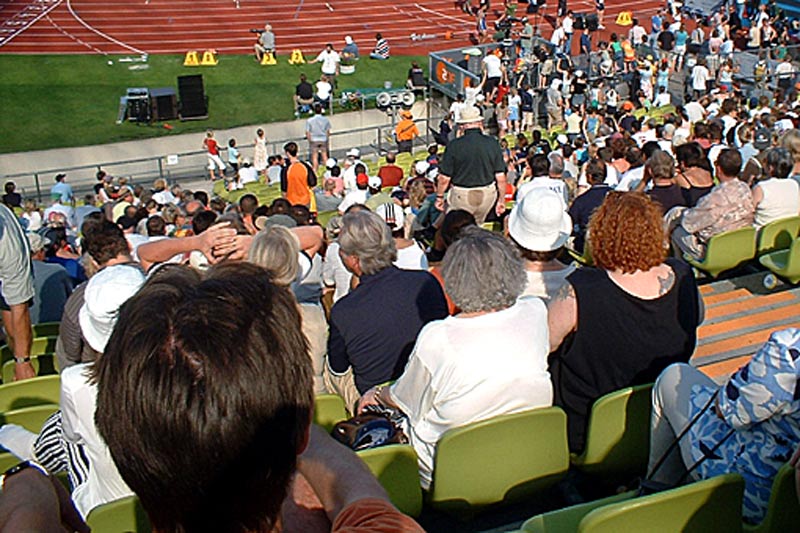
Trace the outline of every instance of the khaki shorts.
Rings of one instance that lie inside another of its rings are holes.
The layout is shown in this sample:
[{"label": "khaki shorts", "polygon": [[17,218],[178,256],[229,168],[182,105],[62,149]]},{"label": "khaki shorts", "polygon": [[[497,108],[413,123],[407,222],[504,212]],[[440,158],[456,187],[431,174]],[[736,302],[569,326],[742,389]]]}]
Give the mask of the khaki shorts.
[{"label": "khaki shorts", "polygon": [[458,209],[462,209],[471,213],[475,218],[478,225],[482,224],[491,210],[495,206],[498,196],[496,184],[494,183],[483,187],[467,188],[452,186],[448,196],[448,211]]}]

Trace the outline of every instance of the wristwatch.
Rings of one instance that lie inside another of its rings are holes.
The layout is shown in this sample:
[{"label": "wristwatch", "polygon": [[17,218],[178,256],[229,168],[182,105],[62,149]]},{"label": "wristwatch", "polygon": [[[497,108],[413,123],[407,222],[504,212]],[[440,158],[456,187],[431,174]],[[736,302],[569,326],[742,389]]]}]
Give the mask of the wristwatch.
[{"label": "wristwatch", "polygon": [[29,363],[31,362],[31,358],[30,356],[26,356],[24,357],[14,357],[14,360],[16,364],[22,364]]},{"label": "wristwatch", "polygon": [[13,466],[0,475],[0,493],[2,493],[6,479],[23,471],[29,468],[34,468],[47,477],[49,474],[45,468],[35,461],[27,460]]}]

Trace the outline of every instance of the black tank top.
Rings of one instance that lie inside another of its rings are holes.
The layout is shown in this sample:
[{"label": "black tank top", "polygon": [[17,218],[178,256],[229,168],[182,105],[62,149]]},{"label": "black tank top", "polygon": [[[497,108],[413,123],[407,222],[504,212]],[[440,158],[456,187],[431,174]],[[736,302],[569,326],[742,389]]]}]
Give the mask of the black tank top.
[{"label": "black tank top", "polygon": [[584,446],[586,423],[592,404],[603,395],[622,388],[653,382],[665,367],[675,362],[687,362],[694,351],[699,317],[697,288],[695,279],[688,265],[677,259],[670,258],[665,261],[675,271],[675,283],[667,293],[656,299],[646,300],[627,293],[610,279],[606,271],[594,268],[579,268],[567,278],[577,294],[578,327],[550,357],[549,366],[554,386],[554,404],[567,411],[569,442],[571,451],[580,452]]}]

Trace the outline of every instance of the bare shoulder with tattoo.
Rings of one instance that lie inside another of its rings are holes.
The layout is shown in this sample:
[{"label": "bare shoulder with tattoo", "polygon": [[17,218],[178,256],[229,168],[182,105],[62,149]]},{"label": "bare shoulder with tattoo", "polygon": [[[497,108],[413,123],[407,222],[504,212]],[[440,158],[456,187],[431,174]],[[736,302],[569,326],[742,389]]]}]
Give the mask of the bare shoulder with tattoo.
[{"label": "bare shoulder with tattoo", "polygon": [[570,298],[575,299],[576,297],[574,289],[571,283],[565,281],[559,288],[548,303],[548,306],[566,300]]},{"label": "bare shoulder with tattoo", "polygon": [[666,268],[666,272],[658,275],[657,279],[658,279],[659,286],[658,297],[662,296],[671,290],[675,283],[675,274],[671,267],[667,266]]}]

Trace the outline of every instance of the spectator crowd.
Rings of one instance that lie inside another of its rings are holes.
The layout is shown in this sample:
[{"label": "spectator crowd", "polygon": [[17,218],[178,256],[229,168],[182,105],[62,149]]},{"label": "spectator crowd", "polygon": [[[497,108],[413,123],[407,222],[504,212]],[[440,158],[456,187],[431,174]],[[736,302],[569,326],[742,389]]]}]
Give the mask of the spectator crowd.
[{"label": "spectator crowd", "polygon": [[[94,190],[78,201],[65,174],[57,175],[44,211],[7,182],[0,209],[0,309],[18,380],[35,377],[30,357],[32,323],[61,322],[55,354],[61,376],[61,406],[37,433],[8,423],[0,428],[0,445],[31,464],[4,477],[0,526],[23,531],[54,519],[80,531],[91,509],[135,492],[157,531],[269,531],[282,522],[286,531],[422,531],[419,525],[392,506],[385,492],[353,453],[310,424],[315,394],[338,394],[351,415],[389,409],[417,454],[421,487],[431,484],[437,442],[448,429],[506,414],[555,405],[567,412],[569,449],[581,453],[593,402],[614,390],[654,382],[650,469],[653,478],[668,484],[736,471],[745,478],[743,517],[754,524],[764,516],[773,477],[800,446],[800,407],[794,389],[800,374],[800,330],[779,331],[721,387],[688,365],[705,312],[694,274],[684,258],[704,259],[710,240],[724,232],[800,215],[800,98],[788,45],[793,29],[765,6],[749,12],[737,3],[688,34],[677,13],[657,12],[649,32],[635,20],[629,34],[598,45],[580,38],[586,66],[573,66],[571,12],[565,11],[550,42],[563,53],[544,59],[523,44],[523,59],[541,63],[534,79],[514,74],[500,52],[483,58],[483,78],[452,103],[446,148],[434,143],[403,167],[391,151],[373,172],[357,147],[338,162],[328,151],[330,124],[306,86],[295,102],[314,113],[306,128],[310,161],[295,142],[286,143],[280,156],[267,154],[264,130],[258,129],[252,161],[228,141],[227,166],[211,131],[204,138],[212,181],[218,170],[230,190],[218,196],[158,180],[146,186],[99,171]],[[744,29],[755,29],[779,64],[765,84],[741,85],[731,56]],[[674,106],[670,79],[685,71],[688,103]],[[533,97],[543,91],[549,129],[534,128]],[[258,183],[280,191],[280,197],[263,204],[251,188]],[[72,499],[48,481],[45,474],[67,473]],[[317,58],[325,75],[335,76],[330,47]],[[591,258],[591,267],[574,264],[571,257]]]}]

